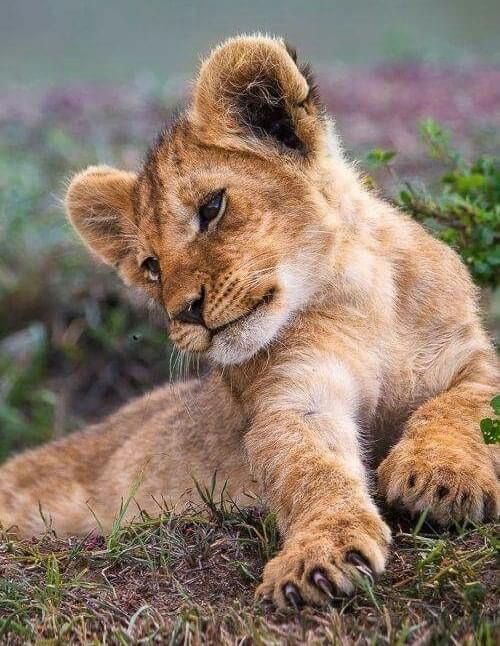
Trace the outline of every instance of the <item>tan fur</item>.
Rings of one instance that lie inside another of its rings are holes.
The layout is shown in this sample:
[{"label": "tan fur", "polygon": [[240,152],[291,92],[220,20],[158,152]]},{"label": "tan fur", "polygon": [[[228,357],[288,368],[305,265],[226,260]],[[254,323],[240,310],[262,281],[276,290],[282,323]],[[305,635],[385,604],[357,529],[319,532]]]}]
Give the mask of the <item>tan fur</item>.
[{"label": "tan fur", "polygon": [[[139,473],[143,480],[136,497],[140,506],[154,513],[154,498],[173,502],[190,496],[193,476],[208,482],[216,469],[221,483],[228,477],[231,495],[243,499],[245,490],[261,492],[277,515],[284,540],[282,552],[267,565],[259,592],[282,606],[291,601],[322,602],[332,587],[349,594],[360,573],[383,571],[391,535],[371,498],[366,463],[379,463],[379,488],[390,503],[400,503],[413,513],[426,509],[439,523],[467,517],[477,520],[498,515],[499,495],[492,454],[480,438],[479,419],[488,413],[488,401],[499,386],[497,360],[478,318],[475,288],[457,255],[410,219],[368,191],[342,155],[331,121],[324,115],[307,73],[302,72],[280,39],[241,37],[225,42],[203,63],[190,107],[173,128],[161,136],[138,176],[104,167],[90,168],[75,177],[66,196],[69,217],[86,244],[105,262],[115,267],[126,282],[140,287],[167,312],[171,339],[183,351],[203,353],[213,364],[212,376],[180,386],[163,388],[135,402],[89,430],[11,460],[0,471],[0,518],[26,532],[40,531],[39,501],[60,532],[81,533],[93,526],[90,505],[106,529]],[[202,233],[197,211],[208,195],[225,188],[227,210]],[[204,326],[180,321],[177,315],[202,294]],[[161,263],[161,279],[155,283],[141,265],[151,255]]]}]

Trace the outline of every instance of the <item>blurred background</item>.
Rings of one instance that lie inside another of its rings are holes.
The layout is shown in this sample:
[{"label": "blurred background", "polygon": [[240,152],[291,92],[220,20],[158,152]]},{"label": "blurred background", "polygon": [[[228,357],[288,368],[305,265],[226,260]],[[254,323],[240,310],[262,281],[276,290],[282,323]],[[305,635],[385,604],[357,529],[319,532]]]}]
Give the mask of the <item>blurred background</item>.
[{"label": "blurred background", "polygon": [[83,79],[126,83],[137,77],[155,78],[169,83],[189,78],[201,55],[230,34],[256,31],[284,34],[317,69],[337,64],[364,64],[406,58],[451,62],[482,57],[499,60],[498,26],[500,22],[500,7],[497,0],[398,0],[379,0],[375,2],[356,0],[254,0],[247,2],[230,0],[198,1],[149,0],[145,2],[133,0],[2,0],[0,18],[0,79],[4,82],[37,83],[72,82]]},{"label": "blurred background", "polygon": [[[184,102],[200,57],[223,38],[237,33],[258,31],[281,34],[297,47],[300,59],[314,63],[324,101],[335,116],[349,156],[359,158],[381,191],[397,201],[405,184],[434,186],[456,161],[445,152],[429,151],[429,121],[422,137],[422,121],[433,119],[445,128],[463,159],[471,162],[479,155],[499,156],[500,144],[500,3],[496,0],[437,0],[360,2],[356,0],[321,1],[275,0],[192,2],[113,0],[2,0],[0,7],[0,461],[15,450],[64,434],[102,416],[123,402],[178,374],[181,362],[171,350],[163,330],[155,326],[110,272],[93,263],[67,226],[60,202],[70,173],[91,163],[102,162],[136,169],[154,134]],[[481,259],[474,270],[483,289],[488,323],[493,334],[498,330],[497,275]],[[490,224],[479,233],[484,248],[498,245],[496,222],[480,204]],[[459,245],[449,227],[441,236]],[[470,176],[490,173],[482,167]]]}]

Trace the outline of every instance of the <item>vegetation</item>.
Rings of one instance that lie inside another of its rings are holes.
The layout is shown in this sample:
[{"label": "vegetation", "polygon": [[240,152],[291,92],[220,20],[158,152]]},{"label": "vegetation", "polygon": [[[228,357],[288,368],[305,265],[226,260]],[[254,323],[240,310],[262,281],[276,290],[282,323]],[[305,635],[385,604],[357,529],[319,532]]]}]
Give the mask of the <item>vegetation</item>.
[{"label": "vegetation", "polygon": [[[123,134],[106,113],[96,122],[72,123],[64,106],[54,106],[36,126],[14,117],[0,124],[0,462],[14,451],[66,433],[107,412],[134,396],[169,378],[175,362],[163,330],[152,325],[142,307],[131,298],[112,274],[91,261],[65,221],[61,203],[65,179],[75,169],[96,161],[96,154],[123,166],[131,145],[142,145],[142,131]],[[161,117],[168,119],[166,108]]]},{"label": "vegetation", "polygon": [[495,527],[457,527],[454,533],[438,533],[422,519],[413,527],[406,519],[392,519],[395,530],[395,544],[387,573],[382,576],[374,589],[368,583],[350,599],[335,599],[329,608],[278,613],[264,605],[254,605],[252,590],[260,577],[265,561],[277,551],[277,533],[273,517],[262,513],[260,506],[243,512],[227,499],[216,500],[206,491],[204,507],[193,507],[180,516],[162,508],[154,519],[142,513],[135,523],[123,528],[118,518],[110,535],[105,538],[92,534],[82,539],[59,539],[50,534],[36,540],[17,541],[5,536],[0,549],[0,640],[4,643],[113,643],[228,644],[360,643],[364,644],[451,643],[491,646],[495,643],[496,580],[497,584]]},{"label": "vegetation", "polygon": [[[447,170],[431,188],[406,181],[397,198],[397,203],[437,237],[457,250],[469,268],[473,277],[478,285],[496,287],[500,279],[500,157],[480,157],[471,163],[466,162],[457,150],[450,146],[450,134],[433,120],[429,119],[421,123],[421,134],[428,148],[429,155],[447,166]],[[375,149],[365,157],[369,167],[376,169],[385,167],[390,169],[397,152],[391,150]]]}]

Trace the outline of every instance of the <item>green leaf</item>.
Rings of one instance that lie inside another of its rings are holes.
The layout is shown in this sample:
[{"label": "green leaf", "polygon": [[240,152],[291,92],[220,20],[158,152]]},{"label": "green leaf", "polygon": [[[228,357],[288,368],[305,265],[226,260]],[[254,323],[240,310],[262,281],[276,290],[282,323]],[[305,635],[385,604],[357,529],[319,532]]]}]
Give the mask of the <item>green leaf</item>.
[{"label": "green leaf", "polygon": [[413,197],[410,191],[406,190],[402,190],[399,194],[399,198],[402,204],[407,206],[411,205],[413,201]]},{"label": "green leaf", "polygon": [[450,161],[457,164],[459,160],[459,154],[451,148],[450,143],[451,137],[450,132],[442,127],[439,123],[434,120],[429,118],[421,122],[420,127],[420,132],[423,139],[427,145],[430,156],[443,161]]},{"label": "green leaf", "polygon": [[492,444],[500,444],[500,420],[493,420],[489,418],[484,418],[486,419],[481,420],[480,425],[481,430],[485,443],[489,445]]},{"label": "green leaf", "polygon": [[377,169],[382,168],[388,165],[391,160],[397,155],[396,151],[390,150],[385,150],[380,148],[376,148],[369,152],[366,156],[366,161],[369,166],[373,169]]}]

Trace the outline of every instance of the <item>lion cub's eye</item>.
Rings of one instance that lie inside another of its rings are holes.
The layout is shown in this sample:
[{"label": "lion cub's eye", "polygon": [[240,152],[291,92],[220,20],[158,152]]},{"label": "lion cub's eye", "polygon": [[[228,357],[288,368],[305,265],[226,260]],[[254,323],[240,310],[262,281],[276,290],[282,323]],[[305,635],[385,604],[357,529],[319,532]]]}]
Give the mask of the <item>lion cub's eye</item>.
[{"label": "lion cub's eye", "polygon": [[153,257],[148,257],[142,262],[141,267],[147,274],[150,281],[157,282],[160,280],[161,271],[159,262],[157,258]]},{"label": "lion cub's eye", "polygon": [[202,232],[208,230],[210,223],[222,216],[226,207],[227,200],[226,195],[224,190],[221,190],[216,193],[205,203],[199,208],[199,215],[200,229]]}]

